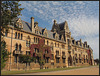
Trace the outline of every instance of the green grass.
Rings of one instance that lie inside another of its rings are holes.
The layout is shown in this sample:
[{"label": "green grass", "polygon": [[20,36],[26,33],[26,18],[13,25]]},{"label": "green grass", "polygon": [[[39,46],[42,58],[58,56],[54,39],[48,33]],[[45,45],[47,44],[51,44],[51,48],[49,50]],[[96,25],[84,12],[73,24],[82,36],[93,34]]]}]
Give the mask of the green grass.
[{"label": "green grass", "polygon": [[24,71],[26,70],[18,71],[1,71],[1,75],[7,75],[20,74],[31,73],[44,72],[56,71],[63,70],[75,69],[79,68],[88,67],[90,66],[82,66],[80,67],[73,67],[65,68],[61,68],[49,69],[45,69],[33,70],[28,70]]}]

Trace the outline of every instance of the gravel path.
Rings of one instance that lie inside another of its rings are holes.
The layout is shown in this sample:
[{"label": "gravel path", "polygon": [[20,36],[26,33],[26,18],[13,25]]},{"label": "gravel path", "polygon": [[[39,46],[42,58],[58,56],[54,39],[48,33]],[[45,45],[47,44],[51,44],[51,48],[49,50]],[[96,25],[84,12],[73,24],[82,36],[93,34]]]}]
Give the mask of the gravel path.
[{"label": "gravel path", "polygon": [[45,72],[35,73],[21,74],[16,74],[19,75],[99,75],[99,67],[97,66],[93,66],[91,67],[87,67],[83,68],[73,69],[67,70],[59,71]]}]

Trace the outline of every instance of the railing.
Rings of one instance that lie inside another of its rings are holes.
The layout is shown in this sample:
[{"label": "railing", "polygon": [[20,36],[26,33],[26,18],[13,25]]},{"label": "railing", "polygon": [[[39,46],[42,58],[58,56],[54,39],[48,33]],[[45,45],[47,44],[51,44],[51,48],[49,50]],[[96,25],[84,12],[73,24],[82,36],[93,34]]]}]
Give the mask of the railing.
[{"label": "railing", "polygon": [[16,50],[15,49],[14,54],[22,54],[22,51]]},{"label": "railing", "polygon": [[62,58],[66,58],[65,54],[63,57],[62,55]]},{"label": "railing", "polygon": [[60,55],[56,55],[57,58],[60,58]]}]

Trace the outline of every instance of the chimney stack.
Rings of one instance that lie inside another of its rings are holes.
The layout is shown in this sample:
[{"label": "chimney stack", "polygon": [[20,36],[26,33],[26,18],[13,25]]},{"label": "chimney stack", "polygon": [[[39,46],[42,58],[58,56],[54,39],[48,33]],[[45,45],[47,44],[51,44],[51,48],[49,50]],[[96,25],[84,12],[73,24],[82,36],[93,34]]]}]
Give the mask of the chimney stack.
[{"label": "chimney stack", "polygon": [[54,24],[55,26],[57,22],[55,21],[57,20],[54,20]]},{"label": "chimney stack", "polygon": [[34,25],[34,17],[31,17],[31,30],[33,33]]}]

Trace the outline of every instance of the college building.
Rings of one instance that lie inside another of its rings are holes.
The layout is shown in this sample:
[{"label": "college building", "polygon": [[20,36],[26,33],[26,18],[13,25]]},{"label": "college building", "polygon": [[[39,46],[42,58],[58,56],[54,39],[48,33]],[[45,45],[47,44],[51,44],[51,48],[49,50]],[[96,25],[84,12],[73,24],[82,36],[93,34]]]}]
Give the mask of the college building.
[{"label": "college building", "polygon": [[[51,30],[47,30],[46,28],[42,28],[38,26],[38,22],[34,22],[34,17],[31,17],[30,21],[32,22],[30,23],[29,23],[25,21],[21,20],[21,18],[17,18],[15,21],[14,26],[9,25],[8,24],[9,28],[8,30],[5,30],[5,35],[3,39],[4,39],[7,45],[7,50],[12,53],[11,54],[9,57],[8,62],[7,60],[6,65],[4,69],[5,70],[19,70],[32,69],[32,70],[36,69],[40,69],[40,66],[38,62],[38,55],[36,61],[29,64],[20,63],[19,60],[20,60],[19,55],[23,54],[24,55],[28,55],[30,54],[30,50],[29,46],[32,44],[39,44],[39,40],[43,38],[45,39],[45,45],[50,46],[51,48],[51,54],[52,58],[51,59],[48,57],[46,58],[45,63],[43,67],[44,69],[53,68],[61,68],[77,66],[83,66],[94,65],[93,52],[93,51],[89,45],[88,46],[87,41],[83,42],[82,41],[81,39],[76,41],[72,36],[71,38],[71,31],[69,29],[67,21],[58,24],[55,19]],[[38,52],[36,47],[34,52]],[[19,29],[18,29],[14,27],[19,27]]]}]

